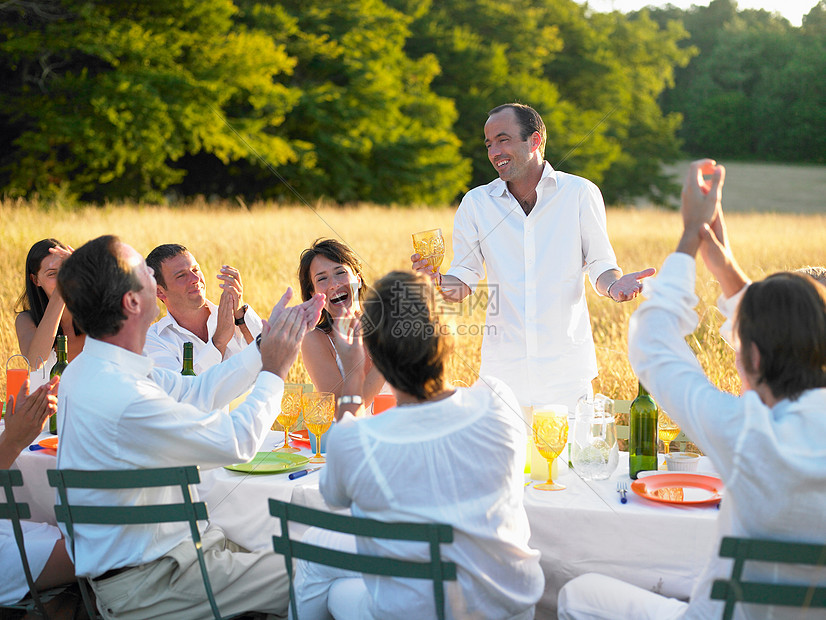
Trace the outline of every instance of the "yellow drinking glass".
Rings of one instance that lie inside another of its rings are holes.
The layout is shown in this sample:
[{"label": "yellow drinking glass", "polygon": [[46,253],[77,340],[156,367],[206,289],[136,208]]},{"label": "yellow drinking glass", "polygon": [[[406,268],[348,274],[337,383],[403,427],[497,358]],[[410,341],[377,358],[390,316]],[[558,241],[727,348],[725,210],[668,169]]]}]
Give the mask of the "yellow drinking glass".
[{"label": "yellow drinking glass", "polygon": [[440,228],[414,233],[412,236],[414,252],[419,254],[421,258],[426,260],[434,272],[440,267],[444,258],[445,250],[445,242]]},{"label": "yellow drinking glass", "polygon": [[658,434],[659,438],[663,443],[663,454],[669,454],[670,450],[670,444],[680,432],[680,426],[670,418],[661,408],[658,415]]},{"label": "yellow drinking glass", "polygon": [[565,490],[565,485],[554,482],[552,478],[552,467],[554,459],[563,451],[567,444],[568,424],[567,412],[549,410],[547,411],[534,411],[532,425],[534,443],[541,456],[547,460],[549,469],[549,477],[547,482],[533,486],[539,490]]},{"label": "yellow drinking glass", "polygon": [[308,462],[313,463],[325,463],[326,459],[321,454],[321,437],[330,427],[333,421],[335,413],[335,395],[330,392],[310,392],[303,395],[304,411],[304,422],[307,429],[316,437],[316,453]]},{"label": "yellow drinking glass", "polygon": [[299,384],[285,384],[281,404],[280,414],[276,417],[276,422],[281,425],[284,431],[284,445],[272,451],[276,452],[296,453],[299,449],[289,445],[289,430],[296,425],[303,408],[303,386]]}]

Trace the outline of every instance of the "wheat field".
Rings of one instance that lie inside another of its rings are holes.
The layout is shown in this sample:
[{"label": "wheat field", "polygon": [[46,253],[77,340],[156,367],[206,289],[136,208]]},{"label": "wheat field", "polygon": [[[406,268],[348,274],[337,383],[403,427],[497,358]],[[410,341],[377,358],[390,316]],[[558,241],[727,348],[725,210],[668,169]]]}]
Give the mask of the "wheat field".
[{"label": "wheat field", "polygon": [[[392,269],[409,269],[412,232],[441,226],[449,246],[444,265],[450,264],[453,208],[382,208],[366,204],[342,208],[325,204],[288,206],[253,204],[249,206],[196,204],[176,208],[140,205],[113,205],[66,210],[29,203],[1,201],[0,262],[4,276],[0,282],[0,354],[4,360],[19,350],[14,329],[15,305],[23,289],[25,255],[33,242],[50,236],[76,247],[97,235],[114,233],[145,255],[160,243],[184,243],[193,253],[207,277],[207,296],[217,302],[219,291],[214,275],[223,263],[235,265],[242,274],[246,300],[264,316],[288,285],[297,289],[296,273],[300,252],[318,237],[337,237],[352,246],[361,257],[368,284]],[[734,213],[729,216],[730,237],[740,262],[756,280],[771,272],[811,264],[826,264],[826,215],[812,215]],[[627,272],[659,265],[676,244],[681,228],[679,213],[664,210],[608,208],[608,228],[620,265]],[[599,297],[587,286],[600,373],[594,384],[595,390],[615,398],[628,399],[636,394],[636,380],[626,358],[628,318],[639,302],[617,304]],[[714,305],[719,288],[702,265],[698,267],[699,327],[689,341],[710,377],[722,389],[737,393],[740,384],[733,365],[733,353],[716,332],[722,320]],[[483,311],[479,308],[469,315],[451,316],[451,320],[475,327],[475,335],[457,336],[448,376],[459,384],[472,384],[478,371]],[[290,372],[289,381],[309,382],[300,359]],[[5,395],[5,373],[0,374],[0,390]]]}]

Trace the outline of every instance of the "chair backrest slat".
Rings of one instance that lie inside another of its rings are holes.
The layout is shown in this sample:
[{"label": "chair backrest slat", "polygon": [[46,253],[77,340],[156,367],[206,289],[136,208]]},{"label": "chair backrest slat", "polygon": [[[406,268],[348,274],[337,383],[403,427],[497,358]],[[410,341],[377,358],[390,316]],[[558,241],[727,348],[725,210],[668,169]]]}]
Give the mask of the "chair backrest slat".
[{"label": "chair backrest slat", "polygon": [[[205,564],[197,521],[209,518],[205,502],[193,502],[189,486],[200,482],[199,470],[197,466],[176,467],[136,470],[98,470],[92,471],[60,469],[47,471],[50,485],[57,488],[60,501],[54,508],[57,521],[65,523],[74,555],[75,533],[75,524],[98,524],[123,525],[180,522],[189,524],[193,544],[196,551],[206,593],[215,618],[221,618],[212,590]],[[164,487],[162,486],[178,486],[181,490],[183,502],[160,505],[121,506],[80,505],[71,503],[68,498],[68,489],[104,489],[108,490]]]},{"label": "chair backrest slat", "polygon": [[[445,617],[444,581],[455,581],[457,577],[456,563],[441,560],[440,544],[453,542],[453,528],[447,524],[425,523],[389,523],[371,519],[340,515],[270,499],[270,513],[281,520],[281,536],[273,536],[273,545],[276,552],[284,555],[290,582],[291,605],[293,618],[297,618],[293,580],[292,559],[296,558],[319,564],[375,575],[432,580],[434,589],[434,599],[437,617],[441,620]],[[353,535],[393,540],[429,543],[429,559],[422,561],[372,556],[336,550],[294,540],[289,537],[289,521]]]},{"label": "chair backrest slat", "polygon": [[3,490],[3,496],[4,502],[0,502],[0,518],[11,522],[12,530],[20,557],[26,582],[29,587],[30,599],[29,604],[21,604],[20,607],[34,611],[44,618],[49,617],[43,603],[40,592],[36,586],[27,557],[21,523],[21,519],[31,519],[31,513],[29,505],[24,502],[17,502],[14,493],[14,487],[22,487],[24,483],[21,470],[0,470],[0,486]]},{"label": "chair backrest slat", "polygon": [[753,561],[826,567],[826,544],[812,544],[732,537],[724,537],[721,542],[719,556],[734,559],[731,575],[729,579],[719,579],[714,581],[710,597],[714,600],[724,600],[726,603],[723,614],[723,620],[732,619],[736,603],[743,603],[810,608],[826,608],[826,587],[820,587],[809,584],[780,584],[742,580],[742,575],[746,561]]},{"label": "chair backrest slat", "polygon": [[428,542],[436,536],[438,541],[444,543],[449,543],[453,541],[453,529],[450,525],[431,523],[417,523],[405,522],[401,528],[398,523],[391,523],[365,518],[354,518],[350,516],[321,511],[307,507],[281,502],[282,505],[275,508],[278,514],[271,512],[275,517],[288,516],[289,520],[295,522],[359,536],[387,539]]},{"label": "chair backrest slat", "polygon": [[116,506],[92,506],[76,505],[66,506],[62,505],[54,506],[58,521],[65,522],[71,512],[71,519],[74,524],[142,524],[177,522],[184,522],[188,521],[193,511],[197,520],[205,520],[209,517],[206,507],[202,502],[194,502],[188,505],[184,503],[136,506],[132,507]]}]

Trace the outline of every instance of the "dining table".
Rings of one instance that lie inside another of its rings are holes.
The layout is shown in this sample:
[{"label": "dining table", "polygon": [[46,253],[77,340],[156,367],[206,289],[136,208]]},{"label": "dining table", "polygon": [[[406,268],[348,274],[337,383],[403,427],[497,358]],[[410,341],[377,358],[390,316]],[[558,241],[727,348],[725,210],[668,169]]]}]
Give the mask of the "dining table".
[{"label": "dining table", "polygon": [[[545,589],[536,609],[536,618],[544,620],[556,618],[558,592],[567,581],[583,573],[596,572],[618,578],[649,590],[685,600],[709,557],[715,554],[718,501],[697,505],[665,503],[644,498],[632,490],[628,470],[628,454],[621,452],[617,469],[606,480],[584,480],[572,469],[562,466],[556,479],[567,487],[560,491],[545,491],[535,488],[536,481],[525,475],[524,502],[531,530],[530,545],[541,553],[541,565],[545,578]],[[221,527],[229,539],[249,549],[269,549],[279,524],[269,513],[268,499],[272,498],[330,511],[319,490],[320,470],[291,480],[288,473],[262,474],[215,468],[201,471],[201,483],[196,487],[200,499],[206,502],[211,524]],[[30,502],[33,520],[54,523],[54,489],[48,486],[46,470],[55,467],[56,459],[53,450],[25,450],[14,465],[23,471],[25,485],[19,494],[19,500]],[[261,450],[268,453],[283,443],[283,432],[268,433]],[[628,483],[627,503],[622,503],[617,489],[617,482]],[[714,475],[709,459],[701,457],[698,470]],[[310,457],[312,452],[305,445],[298,454]],[[303,469],[319,466],[308,464],[297,467]]]}]

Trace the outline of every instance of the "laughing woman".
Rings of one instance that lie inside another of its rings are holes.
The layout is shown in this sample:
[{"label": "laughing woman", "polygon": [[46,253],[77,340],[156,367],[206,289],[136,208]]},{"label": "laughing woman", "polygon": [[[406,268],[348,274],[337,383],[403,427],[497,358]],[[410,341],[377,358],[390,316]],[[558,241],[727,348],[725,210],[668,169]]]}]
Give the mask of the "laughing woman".
[{"label": "laughing woman", "polygon": [[15,326],[20,352],[28,359],[32,369],[36,371],[45,363],[44,372],[32,372],[32,389],[45,382],[56,359],[54,348],[57,335],[67,335],[69,362],[82,351],[86,337],[75,325],[57,288],[57,275],[63,260],[72,253],[71,247],[51,238],[38,241],[29,249],[25,266],[25,289],[17,303],[19,310],[15,322]]},{"label": "laughing woman", "polygon": [[368,408],[384,383],[383,377],[364,353],[360,344],[354,344],[353,332],[362,310],[361,306],[367,290],[358,257],[348,246],[334,239],[318,239],[302,253],[298,274],[302,298],[309,299],[316,293],[326,294],[325,306],[316,329],[306,335],[301,348],[303,361],[316,390],[335,393],[337,398],[343,395],[361,395],[364,407]]}]

